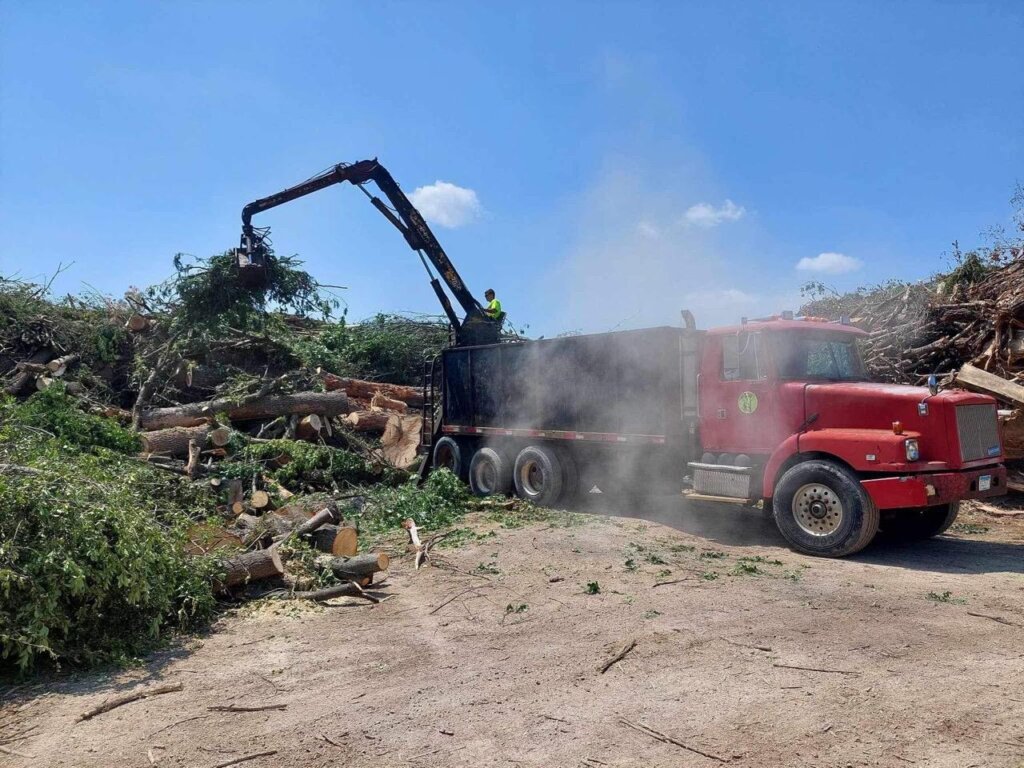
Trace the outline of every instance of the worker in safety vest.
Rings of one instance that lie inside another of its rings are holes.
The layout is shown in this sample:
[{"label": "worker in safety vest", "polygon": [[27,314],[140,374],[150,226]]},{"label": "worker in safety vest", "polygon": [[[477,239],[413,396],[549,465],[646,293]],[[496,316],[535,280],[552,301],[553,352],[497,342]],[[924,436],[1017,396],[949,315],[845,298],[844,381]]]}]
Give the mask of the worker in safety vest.
[{"label": "worker in safety vest", "polygon": [[496,299],[496,295],[493,289],[489,289],[485,291],[485,299],[489,302],[483,312],[491,319],[498,319],[502,312],[502,306],[500,301]]}]

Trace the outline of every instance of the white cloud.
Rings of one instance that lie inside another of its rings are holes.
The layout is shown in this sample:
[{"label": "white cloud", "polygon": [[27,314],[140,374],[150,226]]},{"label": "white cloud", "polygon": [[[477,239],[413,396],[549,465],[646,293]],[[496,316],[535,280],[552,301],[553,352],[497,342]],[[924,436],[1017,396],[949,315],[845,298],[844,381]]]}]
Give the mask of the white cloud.
[{"label": "white cloud", "polygon": [[428,221],[447,228],[456,228],[466,225],[480,216],[483,210],[475,191],[471,189],[463,188],[449,182],[438,180],[434,184],[417,188],[409,196],[414,205]]},{"label": "white cloud", "polygon": [[716,207],[706,202],[702,202],[692,206],[685,212],[684,218],[687,223],[697,226],[709,228],[717,226],[725,222],[736,221],[743,217],[746,212],[744,207],[736,205],[733,201],[726,199],[720,207]]},{"label": "white cloud", "polygon": [[646,220],[641,220],[637,226],[637,231],[646,238],[657,239],[661,236],[661,231],[658,226]]},{"label": "white cloud", "polygon": [[829,274],[842,274],[859,270],[864,265],[861,260],[836,252],[823,252],[814,257],[802,257],[796,266],[797,270]]}]

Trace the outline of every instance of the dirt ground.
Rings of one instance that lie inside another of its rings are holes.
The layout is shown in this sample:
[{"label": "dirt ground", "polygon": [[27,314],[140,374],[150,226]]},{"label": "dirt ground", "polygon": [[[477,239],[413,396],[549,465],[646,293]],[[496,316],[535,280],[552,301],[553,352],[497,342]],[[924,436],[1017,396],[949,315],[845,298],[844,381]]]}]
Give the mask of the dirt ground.
[{"label": "dirt ground", "polygon": [[[208,635],[154,656],[142,667],[117,674],[68,676],[9,691],[2,711],[30,733],[5,747],[32,757],[0,753],[0,764],[16,766],[216,766],[254,753],[272,752],[243,766],[715,766],[1024,766],[1024,521],[966,514],[954,534],[911,546],[878,541],[860,555],[840,561],[795,555],[757,511],[704,507],[673,499],[645,510],[646,516],[672,524],[600,515],[565,514],[517,528],[477,515],[473,540],[440,552],[435,566],[414,571],[407,557],[394,564],[383,591],[395,596],[375,606],[340,599],[335,607],[281,605],[240,610],[224,617]],[[183,690],[128,704],[82,723],[76,717],[113,695],[157,684],[181,682]],[[636,645],[602,674],[600,668],[633,640]],[[237,712],[210,710],[227,705],[278,708]]]}]

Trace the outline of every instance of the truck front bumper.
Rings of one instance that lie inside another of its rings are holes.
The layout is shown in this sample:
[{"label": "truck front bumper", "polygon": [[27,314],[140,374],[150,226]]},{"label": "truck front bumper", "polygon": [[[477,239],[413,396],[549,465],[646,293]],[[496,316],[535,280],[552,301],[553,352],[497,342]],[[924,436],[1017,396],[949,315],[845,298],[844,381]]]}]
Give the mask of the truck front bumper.
[{"label": "truck front bumper", "polygon": [[897,476],[862,480],[862,485],[880,509],[907,508],[916,508],[939,505],[961,500],[998,496],[1006,493],[1006,468],[1002,464],[984,468],[955,472],[929,473]]}]

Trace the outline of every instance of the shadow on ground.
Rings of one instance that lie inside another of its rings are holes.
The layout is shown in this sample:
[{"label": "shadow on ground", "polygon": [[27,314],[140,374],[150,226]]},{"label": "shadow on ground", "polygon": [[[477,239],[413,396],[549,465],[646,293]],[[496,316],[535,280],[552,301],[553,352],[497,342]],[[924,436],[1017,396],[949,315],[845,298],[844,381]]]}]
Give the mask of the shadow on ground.
[{"label": "shadow on ground", "polygon": [[[656,522],[725,546],[767,546],[788,547],[771,518],[758,509],[729,505],[692,501],[675,497],[654,497],[642,500],[596,495],[581,498],[575,507],[577,511],[626,517]],[[941,573],[1009,573],[1024,574],[1024,544],[959,538],[947,536],[916,542],[904,542],[888,539],[882,533],[866,549],[849,559],[857,562]]]}]

